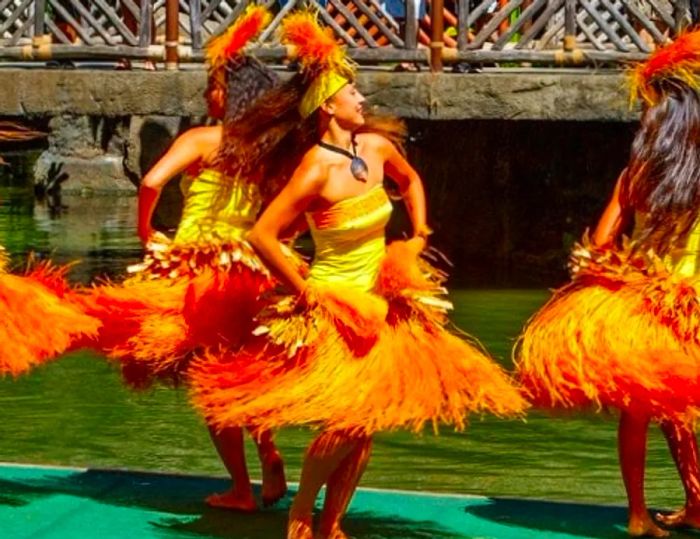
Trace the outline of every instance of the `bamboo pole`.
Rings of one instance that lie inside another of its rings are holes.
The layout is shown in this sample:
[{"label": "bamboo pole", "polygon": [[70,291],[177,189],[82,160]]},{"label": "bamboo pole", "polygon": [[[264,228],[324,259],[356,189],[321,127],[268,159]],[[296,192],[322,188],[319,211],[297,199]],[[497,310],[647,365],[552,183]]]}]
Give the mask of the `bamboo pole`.
[{"label": "bamboo pole", "polygon": [[443,0],[432,0],[431,5],[431,15],[432,27],[430,49],[430,64],[432,72],[441,72],[443,68],[444,28],[444,4]]},{"label": "bamboo pole", "polygon": [[178,53],[179,39],[179,4],[178,0],[166,0],[166,24],[165,47],[165,56],[166,70],[177,70],[179,66],[179,57]]}]

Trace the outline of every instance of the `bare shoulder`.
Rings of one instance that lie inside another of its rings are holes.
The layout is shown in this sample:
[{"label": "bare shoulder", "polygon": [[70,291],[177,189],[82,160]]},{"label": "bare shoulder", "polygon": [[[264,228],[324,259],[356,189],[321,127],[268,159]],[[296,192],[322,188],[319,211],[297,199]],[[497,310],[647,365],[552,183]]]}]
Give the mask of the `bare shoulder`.
[{"label": "bare shoulder", "polygon": [[356,140],[361,143],[367,146],[381,148],[392,145],[391,141],[383,135],[378,133],[367,132],[356,135]]},{"label": "bare shoulder", "polygon": [[305,154],[296,170],[292,180],[298,187],[309,193],[320,193],[327,181],[328,177],[328,169],[327,165],[321,157],[318,148],[314,147]]},{"label": "bare shoulder", "polygon": [[379,153],[385,156],[389,155],[394,148],[393,143],[386,137],[378,133],[373,133],[362,133],[357,135],[356,139],[363,151],[371,151]]},{"label": "bare shoulder", "polygon": [[218,145],[221,141],[222,135],[222,126],[218,125],[214,126],[203,126],[191,128],[183,133],[178,137],[178,140],[182,140],[189,143],[197,143],[214,144]]}]

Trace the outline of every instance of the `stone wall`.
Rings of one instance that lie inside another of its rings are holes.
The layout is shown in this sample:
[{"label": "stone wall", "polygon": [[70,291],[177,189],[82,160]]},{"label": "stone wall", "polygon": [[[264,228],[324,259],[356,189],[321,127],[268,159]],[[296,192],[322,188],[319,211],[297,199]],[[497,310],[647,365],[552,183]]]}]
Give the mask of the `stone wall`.
[{"label": "stone wall", "polygon": [[[619,71],[571,70],[544,69],[540,70],[503,69],[475,74],[396,73],[382,70],[361,72],[358,76],[358,87],[368,96],[370,103],[380,109],[405,118],[442,120],[501,119],[583,121],[630,121],[636,117],[636,112],[629,110],[623,76]],[[2,69],[3,90],[0,94],[0,116],[17,116],[34,115],[53,116],[66,114],[114,117],[160,115],[184,117],[200,116],[206,113],[202,96],[206,81],[203,69],[177,71],[41,70]],[[289,71],[280,71],[282,76],[289,76]]]}]

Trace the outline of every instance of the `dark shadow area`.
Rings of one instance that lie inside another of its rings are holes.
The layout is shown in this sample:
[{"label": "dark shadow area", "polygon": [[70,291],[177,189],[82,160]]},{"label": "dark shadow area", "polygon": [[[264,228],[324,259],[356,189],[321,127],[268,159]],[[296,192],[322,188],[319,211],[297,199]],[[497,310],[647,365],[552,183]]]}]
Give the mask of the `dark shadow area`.
[{"label": "dark shadow area", "polygon": [[[577,536],[605,539],[622,539],[630,536],[626,533],[627,509],[623,507],[548,501],[505,498],[490,498],[490,504],[466,507],[465,512],[477,517],[506,525],[516,526],[536,530],[540,530],[544,533],[564,533]],[[674,537],[696,537],[700,535],[691,531],[673,532]]]},{"label": "dark shadow area", "polygon": [[[246,515],[208,509],[198,519],[185,523],[173,519],[172,523],[165,520],[153,524],[161,529],[202,536],[228,538],[243,539],[283,538],[287,523],[287,514],[286,509],[280,508],[254,514]],[[470,535],[463,535],[442,529],[437,522],[424,522],[406,521],[399,518],[389,518],[375,515],[369,512],[351,512],[344,521],[344,530],[352,537],[359,539],[468,539]]]},{"label": "dark shadow area", "polygon": [[620,173],[626,164],[636,124],[616,122],[477,120],[444,121],[410,120],[409,160],[424,179],[428,197],[429,223],[435,232],[430,243],[445,253],[454,264],[450,286],[556,286],[567,279],[566,257],[573,242],[578,240],[587,227],[594,227]]},{"label": "dark shadow area", "polygon": [[[88,499],[110,505],[141,508],[147,510],[171,513],[174,517],[157,520],[151,523],[166,538],[171,531],[174,536],[180,537],[185,533],[194,537],[199,536],[244,539],[282,537],[287,523],[287,511],[293,493],[289,493],[277,506],[252,514],[243,514],[209,508],[203,502],[204,497],[212,492],[225,490],[228,486],[228,481],[208,478],[164,475],[149,473],[103,470],[89,470],[62,477],[47,477],[18,481],[0,480],[0,504],[12,506],[26,505],[41,497],[61,494]],[[444,530],[439,523],[407,521],[400,518],[380,516],[367,512],[356,512],[349,515],[346,520],[347,531],[353,536],[370,539],[396,539],[453,538],[466,537]],[[193,519],[186,522],[178,519],[177,514]],[[260,495],[259,486],[255,485],[256,497]]]},{"label": "dark shadow area", "polygon": [[[137,185],[148,171],[166,152],[175,139],[165,126],[156,120],[152,121],[146,120],[139,131],[141,150],[139,157],[139,166],[141,173],[141,178],[130,178]],[[181,217],[183,198],[180,186],[180,175],[167,183],[162,192],[153,216],[152,225],[158,230],[164,232],[173,231],[177,226]],[[177,133],[181,133],[190,127],[188,118],[181,118]]]}]

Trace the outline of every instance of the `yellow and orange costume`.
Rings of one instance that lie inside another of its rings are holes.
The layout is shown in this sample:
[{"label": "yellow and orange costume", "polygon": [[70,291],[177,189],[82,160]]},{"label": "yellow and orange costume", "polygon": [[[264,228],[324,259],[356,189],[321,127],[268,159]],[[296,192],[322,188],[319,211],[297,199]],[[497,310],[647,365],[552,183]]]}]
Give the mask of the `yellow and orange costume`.
[{"label": "yellow and orange costume", "polygon": [[[154,377],[176,379],[183,376],[194,353],[210,347],[234,347],[253,329],[252,318],[259,308],[258,297],[273,284],[271,277],[244,238],[253,224],[262,204],[262,197],[257,184],[239,177],[232,178],[213,168],[202,168],[185,174],[181,184],[185,202],[181,222],[173,241],[158,233],[149,243],[144,261],[130,269],[132,276],[122,284],[96,286],[84,295],[83,304],[87,312],[103,321],[103,328],[94,346],[122,363],[127,381],[140,385]],[[215,39],[208,47],[211,75],[225,85],[227,64],[242,53],[243,46],[269,22],[270,14],[263,7],[251,6],[226,33]]]},{"label": "yellow and orange costume", "polygon": [[[510,416],[522,413],[526,402],[502,369],[478,347],[450,333],[446,328],[449,303],[445,298],[444,275],[415,253],[404,241],[386,245],[385,228],[393,207],[382,185],[305,215],[316,247],[303,297],[287,296],[266,306],[256,317],[259,325],[242,351],[206,358],[193,366],[190,373],[193,400],[210,424],[220,428],[253,423],[265,429],[304,424],[344,436],[368,436],[380,430],[407,428],[419,432],[427,422],[435,429],[442,422],[462,429],[470,412]],[[313,14],[303,12],[286,17],[282,40],[296,51],[303,69],[312,81],[298,108],[303,118],[349,81],[351,70],[333,37],[319,27]]]},{"label": "yellow and orange costume", "polygon": [[[516,351],[516,362],[520,377],[535,405],[549,408],[616,408],[656,419],[694,423],[700,404],[700,253],[700,219],[696,221],[683,243],[662,257],[640,244],[639,231],[643,229],[647,215],[638,210],[634,216],[635,228],[631,240],[624,239],[621,245],[603,248],[592,245],[586,237],[572,254],[573,280],[555,292],[553,296],[527,324]],[[681,36],[672,44],[655,52],[648,61],[637,66],[630,75],[633,100],[640,99],[648,106],[657,106],[665,89],[675,85],[700,90],[700,31]]]},{"label": "yellow and orange costume", "polygon": [[125,374],[137,377],[132,382],[140,384],[144,376],[179,378],[186,369],[194,351],[210,347],[221,346],[235,347],[252,329],[252,317],[259,308],[258,300],[260,294],[272,285],[271,277],[244,238],[254,221],[262,202],[256,185],[233,180],[212,169],[204,169],[195,176],[186,176],[182,184],[185,201],[182,221],[172,242],[161,235],[149,243],[144,261],[131,269],[134,275],[122,285],[101,285],[90,290],[86,299],[87,311],[98,316],[105,324],[99,340],[100,348],[126,365]]},{"label": "yellow and orange costume", "polygon": [[700,400],[700,282],[696,275],[700,227],[696,226],[688,241],[688,252],[676,258],[659,259],[653,252],[638,253],[628,241],[621,249],[595,248],[586,242],[575,250],[575,262],[579,267],[571,283],[556,291],[551,299],[528,323],[517,349],[517,367],[522,381],[535,405],[562,408],[609,407],[636,412],[658,419],[694,420]]}]

